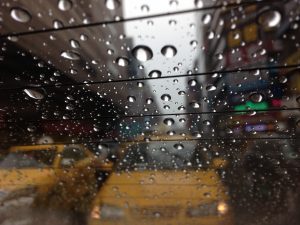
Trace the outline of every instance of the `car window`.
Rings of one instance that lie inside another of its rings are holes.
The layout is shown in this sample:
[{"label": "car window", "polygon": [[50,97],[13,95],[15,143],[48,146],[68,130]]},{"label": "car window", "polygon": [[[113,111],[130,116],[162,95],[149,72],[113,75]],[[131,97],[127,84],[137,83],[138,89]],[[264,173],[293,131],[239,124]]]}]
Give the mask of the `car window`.
[{"label": "car window", "polygon": [[52,166],[56,155],[56,151],[54,150],[36,150],[30,151],[17,151],[11,152],[3,158],[1,159],[0,164],[0,168],[5,169],[10,169],[17,168],[15,169],[28,168],[42,168],[50,166]]},{"label": "car window", "polygon": [[[0,8],[0,196],[9,196],[11,192],[24,193],[33,202],[32,207],[23,207],[23,197],[7,203],[19,206],[12,210],[0,200],[0,224],[80,224],[89,225],[112,224],[158,224],[181,225],[185,224],[236,225],[300,225],[300,0],[1,0]],[[26,149],[58,147],[54,161],[50,156],[35,156],[35,152],[9,152],[21,145]],[[40,168],[29,175],[20,168]],[[53,164],[59,168],[55,170],[41,169]],[[27,187],[35,193],[29,194]]]},{"label": "car window", "polygon": [[67,147],[62,151],[61,158],[61,166],[70,166],[79,161],[85,158],[86,156],[86,155],[85,151],[79,148],[73,147]]}]

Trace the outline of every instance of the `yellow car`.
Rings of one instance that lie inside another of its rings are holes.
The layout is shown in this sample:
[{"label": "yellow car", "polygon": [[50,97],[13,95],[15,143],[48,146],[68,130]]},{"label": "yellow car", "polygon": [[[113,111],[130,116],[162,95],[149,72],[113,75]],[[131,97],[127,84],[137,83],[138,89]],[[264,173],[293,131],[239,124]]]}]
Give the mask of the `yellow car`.
[{"label": "yellow car", "polygon": [[209,156],[209,152],[204,148],[200,148],[196,141],[182,142],[169,141],[157,142],[153,140],[149,142],[139,143],[131,143],[119,150],[124,153],[115,169],[102,187],[94,200],[88,220],[88,225],[110,225],[114,224],[131,225],[137,224],[188,225],[233,225],[233,217],[228,200],[227,191],[217,172],[218,167],[224,166],[224,160],[214,160]]},{"label": "yellow car", "polygon": [[103,162],[85,147],[81,145],[37,145],[33,146],[15,146],[10,148],[8,154],[0,160],[0,203],[3,204],[24,197],[31,202],[38,205],[43,205],[53,207],[65,208],[75,210],[86,210],[87,205],[89,205],[94,192],[95,194],[97,190],[97,185],[96,174],[97,170],[108,171],[112,168],[111,164]]}]

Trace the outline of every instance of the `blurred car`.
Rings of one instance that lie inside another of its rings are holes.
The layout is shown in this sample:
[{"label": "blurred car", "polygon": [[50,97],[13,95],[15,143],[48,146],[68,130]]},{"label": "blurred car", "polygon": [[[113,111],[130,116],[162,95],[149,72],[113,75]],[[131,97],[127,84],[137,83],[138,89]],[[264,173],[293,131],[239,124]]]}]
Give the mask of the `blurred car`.
[{"label": "blurred car", "polygon": [[30,205],[31,206],[69,210],[83,212],[92,199],[97,190],[97,171],[108,171],[112,168],[111,164],[98,157],[82,145],[36,145],[34,146],[15,146],[10,148],[8,153],[0,162],[0,202],[2,206],[0,210],[3,217],[10,214],[14,205],[18,206],[18,208]]},{"label": "blurred car", "polygon": [[91,212],[88,221],[88,225],[109,224],[194,224],[220,225],[233,224],[233,216],[228,201],[229,198],[226,193],[226,188],[216,170],[227,163],[221,159],[214,160],[209,157],[208,153],[199,148],[199,144],[195,141],[182,142],[178,143],[172,141],[160,142],[152,142],[131,143],[123,146],[120,150],[123,154],[111,175],[107,180],[95,198]]}]

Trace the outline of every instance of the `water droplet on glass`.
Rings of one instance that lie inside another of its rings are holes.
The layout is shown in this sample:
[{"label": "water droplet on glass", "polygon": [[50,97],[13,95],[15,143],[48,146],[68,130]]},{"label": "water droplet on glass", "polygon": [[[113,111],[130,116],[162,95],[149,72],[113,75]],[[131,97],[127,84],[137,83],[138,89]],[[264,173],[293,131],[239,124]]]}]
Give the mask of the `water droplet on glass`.
[{"label": "water droplet on glass", "polygon": [[106,0],[105,3],[106,7],[110,10],[114,10],[120,6],[120,2],[117,0]]},{"label": "water droplet on glass", "polygon": [[188,85],[192,87],[196,86],[197,84],[197,80],[193,79],[192,79],[188,81]]},{"label": "water droplet on glass", "polygon": [[192,40],[190,43],[190,45],[193,47],[195,47],[199,44],[198,43],[196,40]]},{"label": "water droplet on glass", "polygon": [[216,55],[218,60],[222,60],[223,59],[223,55],[220,53]]},{"label": "water droplet on glass", "polygon": [[197,102],[192,102],[191,101],[190,106],[195,109],[200,108],[200,104]]},{"label": "water droplet on glass", "polygon": [[216,90],[216,86],[212,85],[208,85],[206,88],[207,91],[212,91]]},{"label": "water droplet on glass", "polygon": [[168,126],[172,126],[173,125],[175,121],[171,118],[166,118],[165,120],[164,118],[164,122],[163,120],[164,124],[166,124]]},{"label": "water droplet on glass", "polygon": [[149,10],[150,10],[148,5],[142,5],[141,7],[141,11],[145,13],[149,12]]},{"label": "water droplet on glass", "polygon": [[24,89],[24,92],[31,98],[38,100],[40,100],[44,98],[44,93],[43,95],[42,91],[37,90],[33,89]]},{"label": "water droplet on glass", "polygon": [[198,8],[203,8],[204,5],[203,0],[195,0],[195,6]]},{"label": "water droplet on glass", "polygon": [[153,99],[151,98],[147,98],[146,100],[146,104],[152,104],[153,103]]},{"label": "water droplet on glass", "polygon": [[173,146],[175,149],[180,150],[184,149],[184,148],[183,144],[174,144]]},{"label": "water droplet on glass", "polygon": [[300,96],[296,98],[297,103],[300,104]]},{"label": "water droplet on glass", "polygon": [[211,125],[211,121],[208,120],[204,120],[203,123],[204,125],[209,126]]},{"label": "water droplet on glass", "polygon": [[137,86],[140,88],[144,86],[144,83],[142,82],[137,82]]},{"label": "water droplet on glass", "polygon": [[178,110],[182,111],[185,110],[185,107],[182,105],[178,107]]},{"label": "water droplet on glass", "polygon": [[29,12],[24,9],[16,7],[17,8],[12,8],[10,12],[11,17],[16,21],[23,23],[26,23],[30,21],[31,19],[31,14],[30,16]]},{"label": "water droplet on glass", "polygon": [[177,51],[175,47],[170,45],[166,45],[168,46],[164,46],[161,50],[161,52],[165,57],[170,58],[174,57],[177,53]]},{"label": "water droplet on glass", "polygon": [[136,46],[132,51],[132,53],[136,59],[138,59],[140,61],[144,62],[150,60],[153,56],[152,50],[149,47],[141,45],[140,46]]},{"label": "water droplet on glass", "polygon": [[279,77],[279,82],[283,84],[287,82],[288,80],[286,77],[282,76]]},{"label": "water droplet on glass", "polygon": [[64,59],[75,60],[79,60],[80,58],[80,57],[79,53],[72,51],[65,51],[61,53],[61,57],[66,58]]},{"label": "water droplet on glass", "polygon": [[176,20],[170,20],[169,23],[170,26],[175,26],[177,24]]},{"label": "water droplet on glass", "polygon": [[201,138],[203,136],[197,131],[193,133],[192,136],[196,137],[197,138]]},{"label": "water droplet on glass", "polygon": [[261,14],[258,19],[258,22],[266,29],[270,29],[279,26],[279,25],[281,21],[282,17],[280,12],[276,10],[266,10],[265,12],[261,13]]},{"label": "water droplet on glass", "polygon": [[73,4],[72,3],[70,0],[59,0],[58,3],[58,8],[62,11],[67,11],[71,9]]},{"label": "water droplet on glass", "polygon": [[55,29],[59,29],[63,27],[63,23],[59,20],[54,20],[53,23],[53,28]]},{"label": "water droplet on glass", "polygon": [[71,47],[74,48],[79,48],[80,46],[79,42],[73,39],[71,39],[70,42]]},{"label": "water droplet on glass", "polygon": [[163,94],[161,97],[162,100],[165,101],[170,101],[171,100],[171,96],[168,94]]},{"label": "water droplet on glass", "polygon": [[32,125],[27,127],[27,131],[32,132],[36,131],[36,127]]},{"label": "water droplet on glass", "polygon": [[127,100],[130,102],[135,102],[136,100],[137,99],[133,96],[128,96]]},{"label": "water droplet on glass", "polygon": [[80,34],[80,40],[83,41],[87,41],[88,40],[88,36],[85,34]]},{"label": "water droplet on glass", "polygon": [[259,93],[254,93],[249,96],[249,97],[252,102],[258,103],[262,101],[263,99],[263,95]]},{"label": "water droplet on glass", "polygon": [[203,24],[207,25],[208,24],[211,22],[212,18],[211,14],[205,14],[202,18],[202,20]]},{"label": "water droplet on glass", "polygon": [[161,77],[161,73],[162,75],[161,71],[158,70],[154,70],[152,71],[147,75],[151,78],[156,78]]},{"label": "water droplet on glass", "polygon": [[124,67],[128,65],[129,64],[129,60],[127,58],[123,57],[119,57],[119,59],[118,57],[116,61],[119,66]]},{"label": "water droplet on glass", "polygon": [[210,40],[214,38],[215,37],[215,33],[213,31],[209,31],[211,32],[208,32],[208,39]]}]

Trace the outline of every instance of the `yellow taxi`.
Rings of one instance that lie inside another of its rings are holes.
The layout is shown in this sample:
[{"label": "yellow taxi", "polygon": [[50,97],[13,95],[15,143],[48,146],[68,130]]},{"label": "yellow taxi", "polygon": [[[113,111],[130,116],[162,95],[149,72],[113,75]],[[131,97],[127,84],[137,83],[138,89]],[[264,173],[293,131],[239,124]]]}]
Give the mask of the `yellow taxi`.
[{"label": "yellow taxi", "polygon": [[206,148],[200,146],[197,141],[178,142],[172,141],[149,142],[129,143],[121,148],[120,152],[124,153],[120,158],[114,170],[101,189],[94,200],[88,220],[88,225],[110,225],[114,224],[131,225],[137,224],[192,225],[233,225],[233,216],[228,202],[229,198],[225,185],[223,184],[217,171],[220,167],[225,166],[226,161],[219,159],[213,160]]},{"label": "yellow taxi", "polygon": [[18,146],[11,147],[6,156],[1,158],[0,165],[0,203],[3,204],[15,199],[26,198],[29,202],[40,205],[47,204],[47,206],[65,208],[75,207],[78,210],[83,210],[93,197],[92,193],[96,193],[97,189],[97,184],[96,175],[97,170],[108,171],[112,168],[112,164],[103,162],[90,151],[82,145],[57,145],[52,145]]}]

